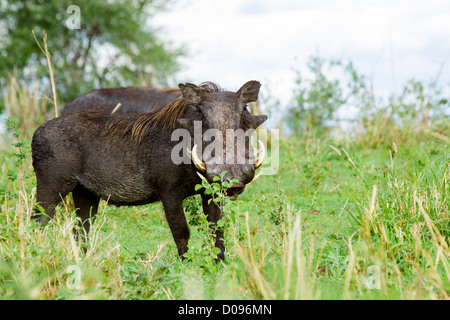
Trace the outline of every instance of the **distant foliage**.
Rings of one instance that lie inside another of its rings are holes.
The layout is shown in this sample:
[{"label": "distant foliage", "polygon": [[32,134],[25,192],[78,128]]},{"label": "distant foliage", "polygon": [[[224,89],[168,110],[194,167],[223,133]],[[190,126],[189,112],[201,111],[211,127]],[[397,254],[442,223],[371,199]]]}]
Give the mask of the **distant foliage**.
[{"label": "distant foliage", "polygon": [[426,141],[432,137],[437,138],[448,143],[448,137],[450,134],[450,108],[449,103],[442,90],[435,81],[427,83],[420,82],[415,80],[410,80],[404,86],[401,94],[391,96],[388,102],[376,106],[361,109],[357,119],[358,124],[355,133],[356,143],[375,148],[381,145],[389,146],[393,143],[400,144]]},{"label": "distant foliage", "polygon": [[[296,86],[293,93],[293,98],[287,112],[286,122],[296,135],[309,132],[324,133],[339,127],[341,121],[353,123],[352,129],[356,129],[357,142],[376,147],[381,144],[391,145],[397,138],[397,143],[416,136],[425,130],[435,130],[439,134],[449,135],[450,108],[448,98],[438,83],[439,77],[430,82],[423,82],[411,80],[406,83],[400,94],[393,93],[388,100],[374,94],[371,79],[357,72],[352,62],[344,63],[340,61],[326,60],[314,55],[309,61],[307,66],[309,72],[303,73],[297,70]],[[338,110],[341,114],[348,114],[347,118],[342,119],[338,117]]]},{"label": "distant foliage", "polygon": [[318,130],[325,129],[331,127],[335,118],[336,113],[340,107],[347,103],[355,103],[356,98],[359,105],[364,106],[371,102],[370,96],[366,94],[369,86],[366,78],[358,74],[354,68],[351,61],[346,65],[339,61],[328,61],[318,56],[312,56],[307,65],[311,77],[304,76],[300,71],[296,71],[297,75],[293,101],[289,109],[287,120],[289,127],[297,131],[305,131],[313,129]]}]

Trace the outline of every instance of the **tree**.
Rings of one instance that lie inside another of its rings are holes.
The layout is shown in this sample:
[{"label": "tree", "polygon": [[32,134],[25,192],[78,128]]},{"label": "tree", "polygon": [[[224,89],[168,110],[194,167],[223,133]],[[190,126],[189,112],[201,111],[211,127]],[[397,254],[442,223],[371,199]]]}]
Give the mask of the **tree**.
[{"label": "tree", "polygon": [[326,122],[332,119],[334,113],[342,103],[342,90],[340,86],[339,80],[329,80],[324,72],[325,61],[319,57],[311,57],[309,62],[308,67],[312,75],[312,79],[304,78],[297,71],[296,87],[294,93],[294,106],[289,109],[288,114],[288,124],[294,129],[306,131],[314,128],[322,128],[326,127]]},{"label": "tree", "polygon": [[296,86],[294,90],[294,97],[293,102],[288,110],[287,117],[287,122],[290,127],[296,131],[303,132],[313,129],[326,132],[334,125],[336,125],[336,113],[342,106],[349,105],[358,106],[362,111],[373,107],[375,102],[369,83],[369,79],[365,76],[357,73],[351,61],[346,64],[340,61],[326,60],[317,55],[309,58],[308,67],[311,77],[303,77],[299,70],[297,71]]},{"label": "tree", "polygon": [[0,1],[0,83],[5,86],[7,74],[18,68],[24,79],[48,79],[47,61],[33,38],[32,30],[35,31],[37,39],[41,40],[45,30],[59,98],[62,102],[66,102],[92,89],[101,87],[136,84],[159,85],[167,85],[167,78],[178,70],[177,57],[183,54],[182,48],[174,48],[170,43],[157,37],[157,31],[149,25],[150,18],[167,7],[165,0],[113,0],[107,1],[79,0],[37,0],[9,1]]}]

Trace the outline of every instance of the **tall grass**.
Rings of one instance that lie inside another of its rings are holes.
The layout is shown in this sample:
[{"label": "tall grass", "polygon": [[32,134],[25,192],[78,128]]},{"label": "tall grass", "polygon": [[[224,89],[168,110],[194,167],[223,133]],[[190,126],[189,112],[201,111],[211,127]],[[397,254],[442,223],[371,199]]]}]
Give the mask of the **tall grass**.
[{"label": "tall grass", "polygon": [[4,101],[7,114],[16,121],[21,131],[25,137],[30,137],[36,128],[50,118],[50,109],[48,103],[48,99],[43,98],[39,92],[40,88],[40,83],[36,81],[20,81],[17,73],[12,73],[7,76],[6,86],[3,90]]},{"label": "tall grass", "polygon": [[40,43],[36,37],[34,30],[32,30],[33,38],[34,36],[35,41],[42,52],[45,55],[49,72],[49,77],[52,91],[53,95],[53,99],[48,99],[53,103],[54,107],[54,111],[55,117],[59,117],[58,104],[57,93],[55,83],[52,65],[51,62],[51,55],[48,49],[47,42],[47,34],[44,30],[43,35],[43,42],[44,48],[42,47]]},{"label": "tall grass", "polygon": [[[449,151],[450,127],[448,116],[442,112],[446,103],[438,93],[428,92],[416,82],[407,84],[404,95],[378,110],[367,107],[356,131],[339,135],[326,135],[324,130],[314,130],[309,123],[301,135],[294,135],[280,141],[280,169],[276,176],[263,176],[234,202],[226,202],[224,209],[225,242],[227,247],[225,262],[214,261],[214,239],[197,199],[186,200],[185,207],[191,230],[190,261],[180,261],[160,204],[115,208],[102,201],[83,251],[74,239],[72,230],[77,221],[73,206],[65,202],[58,206],[55,218],[45,226],[38,225],[31,217],[36,199],[35,179],[31,164],[29,144],[31,131],[47,117],[47,100],[34,99],[33,89],[11,76],[8,86],[9,112],[16,121],[8,120],[8,133],[2,136],[4,144],[0,145],[0,297],[7,299],[391,299],[448,299],[450,292],[450,155]],[[374,101],[369,96],[360,101]]]},{"label": "tall grass", "polygon": [[[252,298],[259,299],[308,299],[325,298],[360,299],[448,299],[450,291],[449,241],[450,237],[450,201],[449,196],[450,162],[448,156],[448,148],[437,142],[437,147],[443,147],[446,157],[433,157],[422,169],[413,165],[408,153],[398,149],[397,159],[390,158],[390,167],[377,168],[370,158],[367,162],[356,159],[358,152],[353,156],[341,149],[340,155],[349,165],[349,173],[354,175],[354,182],[338,183],[350,199],[351,208],[342,207],[348,214],[352,227],[344,234],[338,237],[327,234],[327,225],[320,226],[321,234],[307,228],[309,217],[316,212],[307,213],[289,204],[283,209],[285,215],[275,229],[258,217],[258,222],[252,222],[247,211],[245,215],[246,234],[245,241],[234,241],[241,266],[238,270],[241,278]],[[343,224],[349,222],[340,211],[338,218]],[[273,210],[274,206],[267,206],[268,210]]]},{"label": "tall grass", "polygon": [[[352,215],[358,227],[355,244],[347,243],[352,253],[352,264],[353,272],[349,271],[349,278],[355,280],[358,291],[362,291],[354,274],[372,265],[377,266],[379,280],[383,295],[389,296],[392,291],[397,292],[399,298],[413,299],[417,298],[422,299],[426,298],[447,299],[450,287],[449,250],[448,243],[450,238],[449,227],[450,218],[449,183],[450,163],[448,158],[448,147],[441,149],[447,153],[447,157],[434,157],[423,167],[418,168],[412,162],[402,164],[405,159],[395,161],[391,152],[390,164],[384,168],[383,177],[378,177],[372,182],[359,186],[361,191],[359,196],[353,197],[356,211]],[[364,169],[357,173],[365,180],[374,175],[373,171]],[[397,152],[407,157],[409,153]]]},{"label": "tall grass", "polygon": [[239,280],[247,287],[251,299],[314,299],[320,297],[317,278],[314,273],[318,268],[319,259],[313,254],[314,246],[314,237],[303,235],[301,223],[301,211],[295,212],[293,208],[289,208],[287,212],[287,221],[282,222],[279,232],[273,234],[269,239],[257,238],[258,228],[250,222],[249,212],[245,212],[246,241],[242,242],[236,241],[236,253],[241,265]]}]

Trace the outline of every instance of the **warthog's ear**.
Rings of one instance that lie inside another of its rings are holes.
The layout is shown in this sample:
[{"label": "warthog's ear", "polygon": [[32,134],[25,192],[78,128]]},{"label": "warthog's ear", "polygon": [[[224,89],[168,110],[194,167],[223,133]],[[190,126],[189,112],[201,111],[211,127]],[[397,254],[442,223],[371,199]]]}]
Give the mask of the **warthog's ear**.
[{"label": "warthog's ear", "polygon": [[243,101],[247,103],[256,101],[258,98],[259,91],[261,86],[260,82],[254,80],[246,83],[237,91],[237,96]]},{"label": "warthog's ear", "polygon": [[260,115],[254,116],[249,114],[249,115],[244,118],[244,122],[246,127],[253,129],[255,129],[260,126],[263,122],[264,122],[269,118],[265,115]]},{"label": "warthog's ear", "polygon": [[195,85],[190,83],[182,84],[180,82],[179,87],[186,104],[189,105],[195,105],[195,106],[200,104],[202,100],[202,95],[200,89]]}]

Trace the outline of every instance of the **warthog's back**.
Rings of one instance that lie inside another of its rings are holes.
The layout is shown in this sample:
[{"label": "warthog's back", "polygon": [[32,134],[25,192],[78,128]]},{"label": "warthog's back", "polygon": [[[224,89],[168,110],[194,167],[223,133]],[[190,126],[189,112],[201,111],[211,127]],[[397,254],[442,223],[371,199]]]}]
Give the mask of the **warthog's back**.
[{"label": "warthog's back", "polygon": [[126,87],[108,88],[95,90],[77,98],[66,105],[61,112],[61,115],[89,111],[101,111],[111,113],[118,104],[122,104],[115,113],[135,113],[142,114],[164,106],[181,96],[180,89],[176,88],[159,89],[144,87],[130,86]]}]

